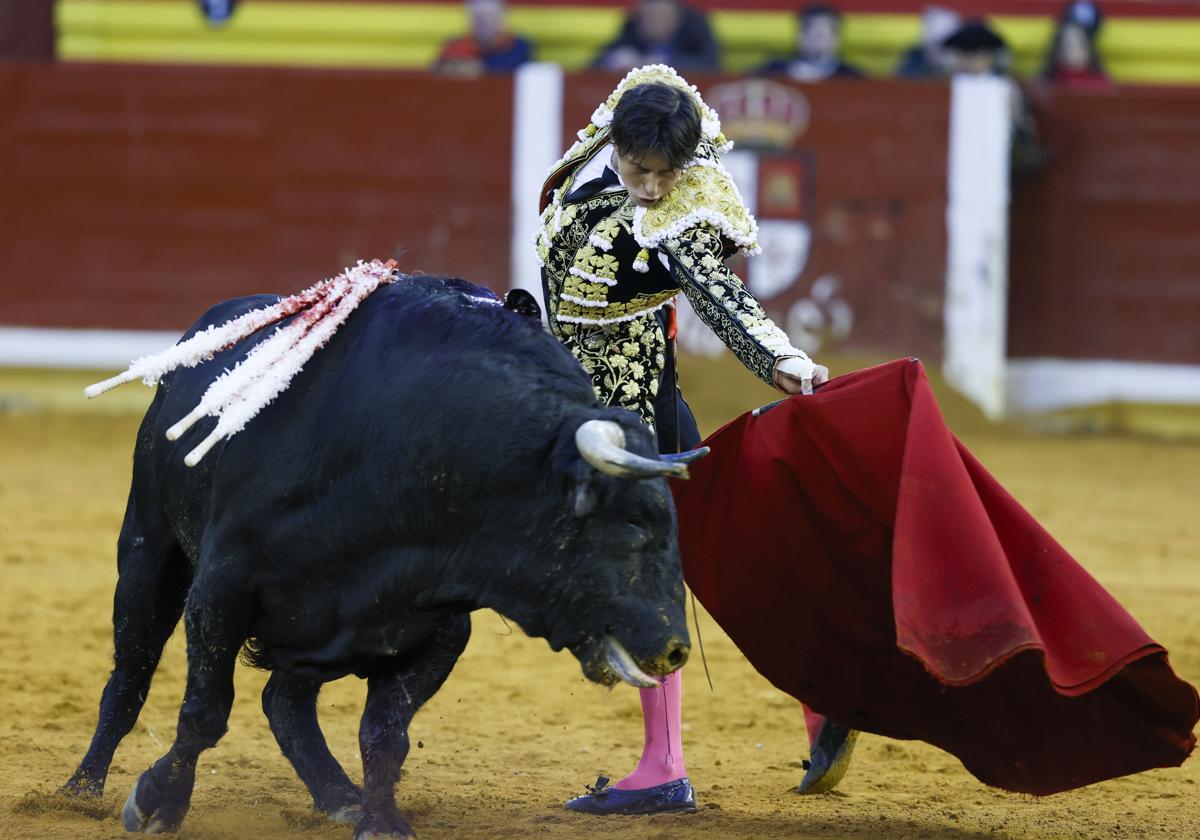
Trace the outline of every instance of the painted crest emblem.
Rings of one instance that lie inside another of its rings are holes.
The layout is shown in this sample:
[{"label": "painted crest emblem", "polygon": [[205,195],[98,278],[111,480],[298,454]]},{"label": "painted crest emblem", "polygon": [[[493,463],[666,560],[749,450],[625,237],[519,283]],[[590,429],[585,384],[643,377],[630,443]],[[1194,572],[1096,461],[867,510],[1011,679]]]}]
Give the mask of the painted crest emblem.
[{"label": "painted crest emblem", "polygon": [[801,91],[767,79],[749,79],[716,85],[705,97],[719,111],[726,136],[735,142],[735,149],[724,158],[759,225],[761,256],[748,262],[745,275],[751,292],[765,304],[789,290],[799,279],[807,263],[811,239],[811,158],[795,145],[809,127],[810,103]]}]

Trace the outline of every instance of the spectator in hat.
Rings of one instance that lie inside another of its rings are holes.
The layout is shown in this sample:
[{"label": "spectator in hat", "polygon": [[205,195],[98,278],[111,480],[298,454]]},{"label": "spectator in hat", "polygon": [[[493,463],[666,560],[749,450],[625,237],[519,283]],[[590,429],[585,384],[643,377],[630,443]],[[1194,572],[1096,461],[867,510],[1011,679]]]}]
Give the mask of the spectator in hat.
[{"label": "spectator in hat", "polygon": [[1092,3],[1082,0],[1070,4],[1065,8],[1053,35],[1041,78],[1054,84],[1075,87],[1104,87],[1110,85],[1110,79],[1103,67],[1096,44],[1101,20],[1099,11]]},{"label": "spectator in hat", "polygon": [[818,4],[804,7],[800,12],[796,52],[789,58],[772,60],[759,69],[759,74],[786,75],[799,80],[810,81],[836,77],[847,78],[860,78],[864,75],[861,70],[843,61],[840,56],[842,19],[839,11],[830,5]]},{"label": "spectator in hat", "polygon": [[942,44],[947,51],[952,72],[957,75],[996,76],[1008,82],[1011,117],[1011,145],[1010,162],[1012,174],[1021,175],[1034,171],[1042,165],[1044,156],[1038,140],[1038,133],[1032,110],[1025,96],[1007,71],[1009,55],[1005,41],[982,20],[967,21]]},{"label": "spectator in hat", "polygon": [[1001,37],[982,20],[972,20],[966,22],[943,41],[942,46],[946,53],[949,68],[953,74],[1007,76],[1008,58],[1007,45]]},{"label": "spectator in hat", "polygon": [[596,69],[625,71],[647,64],[666,64],[680,71],[695,70],[719,70],[719,47],[705,15],[677,0],[638,0],[616,38],[605,46],[592,65]]},{"label": "spectator in hat", "polygon": [[961,26],[961,18],[954,10],[939,6],[931,5],[924,8],[921,18],[921,41],[904,52],[897,67],[896,76],[902,78],[918,79],[923,78],[940,78],[949,75],[950,70],[943,42]]},{"label": "spectator in hat", "polygon": [[508,73],[532,59],[533,47],[528,40],[514,34],[507,28],[505,18],[505,3],[501,0],[466,0],[465,5],[469,14],[471,28],[469,34],[446,41],[434,65],[434,71],[456,75],[480,75],[484,73]]}]

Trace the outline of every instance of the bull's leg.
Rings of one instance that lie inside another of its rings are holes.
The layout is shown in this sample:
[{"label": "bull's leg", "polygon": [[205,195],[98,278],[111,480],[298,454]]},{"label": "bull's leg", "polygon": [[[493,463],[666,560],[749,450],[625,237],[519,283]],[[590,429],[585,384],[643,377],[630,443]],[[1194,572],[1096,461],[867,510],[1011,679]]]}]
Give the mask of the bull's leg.
[{"label": "bull's leg", "polygon": [[71,795],[102,795],[108,771],[117,746],[135,724],[146,697],[164,646],[180,617],[191,577],[186,558],[165,527],[144,531],[131,496],[118,545],[119,576],[114,596],[114,667],[101,697],[97,727],[89,748],[76,771],[61,789]]},{"label": "bull's leg", "polygon": [[339,822],[355,823],[360,815],[361,790],[352,783],[329,750],[318,723],[316,704],[321,682],[278,672],[273,673],[264,689],[262,697],[264,711],[281,749],[293,766],[313,797],[316,808]]},{"label": "bull's leg", "polygon": [[367,701],[360,727],[360,744],[364,769],[364,787],[361,816],[354,832],[354,840],[374,840],[378,838],[408,838],[414,836],[411,828],[395,805],[394,789],[409,748],[408,727],[415,713],[443,684],[466,645],[470,632],[470,621],[467,615],[453,616],[440,626],[434,636],[420,649],[407,656],[398,658],[369,676]]},{"label": "bull's leg", "polygon": [[126,830],[160,834],[177,830],[188,810],[199,756],[206,749],[215,745],[224,734],[234,695],[233,674],[239,651],[248,635],[252,606],[249,592],[243,587],[203,574],[198,577],[189,594],[184,612],[184,623],[187,635],[188,675],[174,743],[168,752],[140,777],[121,812]]}]

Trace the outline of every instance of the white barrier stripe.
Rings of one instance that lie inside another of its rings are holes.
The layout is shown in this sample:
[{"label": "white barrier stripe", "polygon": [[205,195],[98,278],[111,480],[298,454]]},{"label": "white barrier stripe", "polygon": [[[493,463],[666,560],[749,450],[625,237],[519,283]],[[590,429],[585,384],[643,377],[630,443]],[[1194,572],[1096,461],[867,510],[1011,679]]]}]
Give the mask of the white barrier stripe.
[{"label": "white barrier stripe", "polygon": [[94,369],[124,368],[134,359],[158,352],[179,340],[183,331],[154,331],[0,326],[0,366],[19,367]]},{"label": "white barrier stripe", "polygon": [[1036,412],[1113,402],[1191,405],[1200,404],[1200,365],[1104,360],[1076,360],[1056,358],[1010,358],[1007,363],[1007,401],[1013,412]]}]

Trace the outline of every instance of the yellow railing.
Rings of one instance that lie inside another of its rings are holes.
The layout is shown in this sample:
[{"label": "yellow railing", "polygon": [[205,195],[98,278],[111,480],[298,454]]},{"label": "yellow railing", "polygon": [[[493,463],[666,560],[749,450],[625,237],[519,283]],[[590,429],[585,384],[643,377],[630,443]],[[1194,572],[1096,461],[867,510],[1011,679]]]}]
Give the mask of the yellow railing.
[{"label": "yellow railing", "polygon": [[[430,3],[283,2],[242,4],[230,24],[218,30],[207,26],[194,0],[60,0],[58,7],[59,54],[65,60],[175,62],[413,68],[429,66],[443,41],[465,31],[468,22],[461,6]],[[1195,19],[1109,18],[1101,37],[1101,50],[1112,77],[1119,82],[1200,84],[1200,13]],[[534,39],[538,58],[576,69],[587,66],[602,44],[614,36],[624,13],[621,7],[606,8],[550,7],[515,7],[508,13],[513,29]],[[711,16],[728,71],[750,71],[770,57],[787,53],[794,42],[795,16],[780,12],[720,11]],[[915,15],[853,14],[846,17],[844,35],[847,59],[872,75],[890,75],[902,51],[917,39],[919,23]],[[1027,78],[1040,70],[1053,25],[1048,18],[997,17],[994,25],[1012,46],[1016,74]]]}]

